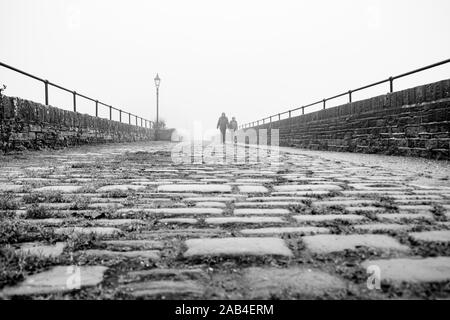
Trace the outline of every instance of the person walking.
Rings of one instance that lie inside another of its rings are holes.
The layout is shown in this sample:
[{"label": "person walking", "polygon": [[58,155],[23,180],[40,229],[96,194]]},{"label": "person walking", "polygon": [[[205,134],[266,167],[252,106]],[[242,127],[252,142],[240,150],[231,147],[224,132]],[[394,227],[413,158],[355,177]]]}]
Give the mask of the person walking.
[{"label": "person walking", "polygon": [[238,128],[238,124],[235,118],[236,117],[232,117],[232,120],[230,121],[229,128],[231,132],[231,139],[233,143],[237,143],[236,142],[235,134]]},{"label": "person walking", "polygon": [[229,124],[228,118],[226,117],[225,113],[222,113],[221,117],[219,119],[217,124],[217,128],[220,129],[222,137],[222,143],[225,144],[226,130],[228,128]]}]

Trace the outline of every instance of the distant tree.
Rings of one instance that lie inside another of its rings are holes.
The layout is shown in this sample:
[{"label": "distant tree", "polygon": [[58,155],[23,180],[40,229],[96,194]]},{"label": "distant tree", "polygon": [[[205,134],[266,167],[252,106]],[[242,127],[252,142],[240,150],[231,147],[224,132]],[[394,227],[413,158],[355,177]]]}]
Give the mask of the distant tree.
[{"label": "distant tree", "polygon": [[157,128],[164,129],[166,128],[166,121],[163,119],[159,119],[159,122],[157,123],[155,122]]}]

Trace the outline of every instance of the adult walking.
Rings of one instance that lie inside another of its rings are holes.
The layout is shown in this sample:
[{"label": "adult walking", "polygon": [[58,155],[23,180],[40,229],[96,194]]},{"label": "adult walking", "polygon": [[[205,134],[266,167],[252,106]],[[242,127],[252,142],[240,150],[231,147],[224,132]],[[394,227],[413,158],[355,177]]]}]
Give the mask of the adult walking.
[{"label": "adult walking", "polygon": [[229,125],[229,123],[228,119],[225,114],[226,113],[222,113],[221,117],[219,119],[217,124],[217,128],[220,129],[222,138],[222,143],[225,144],[226,131]]},{"label": "adult walking", "polygon": [[231,138],[232,142],[236,143],[236,132],[238,128],[238,124],[235,118],[236,117],[232,117],[232,120],[230,121],[229,128],[231,132]]}]

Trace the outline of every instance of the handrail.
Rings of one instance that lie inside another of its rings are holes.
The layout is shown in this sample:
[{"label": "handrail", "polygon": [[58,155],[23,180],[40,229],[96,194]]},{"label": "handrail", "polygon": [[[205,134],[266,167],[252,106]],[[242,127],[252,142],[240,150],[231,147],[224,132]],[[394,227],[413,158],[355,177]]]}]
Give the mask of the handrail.
[{"label": "handrail", "polygon": [[[155,124],[154,122],[117,108],[107,104],[100,101],[79,93],[73,90],[68,89],[60,85],[54,83],[47,80],[31,74],[19,69],[4,63],[0,61],[0,66],[1,66],[16,72],[44,83],[45,91],[45,105],[49,105],[48,85],[67,92],[73,94],[73,111],[77,113],[76,106],[76,96],[95,102],[95,117],[98,117],[98,106],[99,104],[109,108],[109,120],[112,120],[112,110],[119,111],[119,120],[122,124],[122,113],[127,114],[129,118],[128,122],[131,126],[131,117],[135,118],[135,125],[147,128],[155,128]],[[140,119],[140,126],[138,123],[138,119]]]},{"label": "handrail", "polygon": [[272,118],[278,117],[278,121],[281,120],[281,116],[288,113],[290,119],[292,112],[302,109],[302,114],[304,114],[304,110],[309,107],[322,103],[323,103],[323,109],[327,108],[326,107],[326,102],[340,97],[348,95],[350,104],[352,101],[352,93],[356,92],[388,82],[390,83],[390,92],[391,94],[394,90],[393,84],[394,80],[401,78],[426,70],[449,63],[450,59],[447,59],[442,61],[413,70],[396,76],[392,76],[386,79],[379,81],[342,93],[336,95],[328,98],[325,98],[321,100],[286,111],[272,115],[266,118],[260,120],[249,122],[238,127],[241,129],[250,127],[254,126],[255,122],[259,127],[259,122],[261,121],[264,123],[268,118],[272,123]]}]

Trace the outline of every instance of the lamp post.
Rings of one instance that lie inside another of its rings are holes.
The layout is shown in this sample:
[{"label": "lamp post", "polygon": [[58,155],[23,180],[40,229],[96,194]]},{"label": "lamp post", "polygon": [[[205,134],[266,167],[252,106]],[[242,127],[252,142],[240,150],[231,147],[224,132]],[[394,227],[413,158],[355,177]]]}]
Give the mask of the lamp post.
[{"label": "lamp post", "polygon": [[154,79],[156,90],[156,129],[160,128],[159,127],[159,89],[161,78],[160,80],[158,73]]}]

